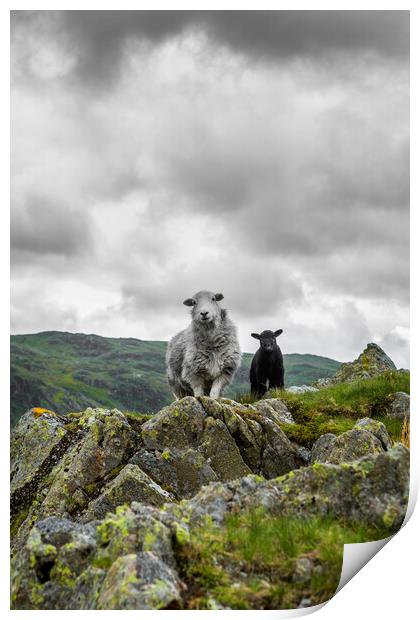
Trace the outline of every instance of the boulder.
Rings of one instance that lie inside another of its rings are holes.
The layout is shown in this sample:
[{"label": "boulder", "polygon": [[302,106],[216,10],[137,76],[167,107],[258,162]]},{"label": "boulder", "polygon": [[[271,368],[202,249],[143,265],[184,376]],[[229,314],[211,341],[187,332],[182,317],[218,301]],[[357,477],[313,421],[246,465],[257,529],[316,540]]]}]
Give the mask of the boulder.
[{"label": "boulder", "polygon": [[181,598],[180,593],[180,582],[175,572],[151,552],[140,552],[140,553],[121,556],[113,563],[104,580],[99,595],[97,609],[119,610],[138,609],[160,609]]},{"label": "boulder", "polygon": [[261,400],[254,404],[254,408],[261,413],[266,417],[270,419],[274,422],[278,424],[284,423],[295,424],[292,414],[288,411],[287,407],[284,402],[279,399],[271,398]]},{"label": "boulder", "polygon": [[40,509],[40,513],[43,517],[52,515],[61,516],[75,515],[83,511],[87,506],[91,497],[98,494],[108,476],[113,476],[128,459],[134,451],[139,442],[139,436],[132,428],[122,413],[117,410],[87,409],[78,422],[78,426],[83,428],[84,435],[80,442],[67,452],[55,469],[52,476],[53,480]]},{"label": "boulder", "polygon": [[357,421],[354,427],[354,429],[369,431],[371,433],[380,441],[384,450],[388,449],[392,446],[392,442],[389,436],[386,428],[384,424],[378,420],[374,420],[370,418],[364,418]]},{"label": "boulder", "polygon": [[326,433],[318,438],[315,442],[312,447],[311,454],[311,463],[322,462],[326,462],[327,459],[334,445],[336,440],[336,436],[331,433]]},{"label": "boulder", "polygon": [[389,417],[404,420],[404,418],[410,418],[410,396],[404,392],[398,392],[391,394],[388,398],[389,403],[386,415]]},{"label": "boulder", "polygon": [[[17,462],[21,454],[22,463],[40,462],[39,453],[45,457],[30,483],[24,485],[23,490],[17,487],[12,497],[12,548],[22,543],[27,536],[34,522],[47,516],[74,517],[83,513],[92,499],[98,496],[108,481],[115,477],[134,451],[140,440],[140,436],[133,430],[122,413],[116,410],[96,409],[89,408],[78,417],[60,417],[46,413],[39,416],[29,413],[17,428],[13,438],[13,457]],[[23,468],[17,477],[22,478]]]},{"label": "boulder", "polygon": [[320,462],[338,464],[357,460],[365,456],[382,452],[383,448],[381,441],[370,432],[365,430],[355,428],[333,438],[328,435],[325,439],[325,436],[321,436],[314,445],[312,455],[312,462]]},{"label": "boulder", "polygon": [[36,491],[41,480],[57,463],[69,445],[69,434],[66,429],[63,420],[53,412],[44,409],[34,408],[26,412],[20,419],[17,425],[11,433],[10,472],[11,476],[12,512],[15,506],[29,501]]},{"label": "boulder", "polygon": [[206,412],[200,402],[196,399],[192,397],[185,397],[164,408],[142,426],[142,437],[144,445],[147,449],[156,449],[161,450],[165,448],[188,448],[198,446],[204,430],[204,421],[206,417]]}]

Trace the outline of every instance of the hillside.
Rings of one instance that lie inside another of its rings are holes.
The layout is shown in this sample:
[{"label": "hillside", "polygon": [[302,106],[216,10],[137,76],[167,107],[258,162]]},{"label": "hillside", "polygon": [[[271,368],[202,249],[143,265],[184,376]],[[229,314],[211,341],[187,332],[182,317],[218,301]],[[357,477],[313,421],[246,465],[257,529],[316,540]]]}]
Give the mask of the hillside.
[{"label": "hillside", "polygon": [[[115,407],[124,410],[143,412],[156,411],[173,401],[167,385],[165,375],[165,359],[166,343],[159,341],[144,341],[132,338],[106,338],[95,335],[76,334],[65,332],[43,332],[36,334],[11,336],[11,420],[13,425],[29,407],[40,406],[64,413],[80,410],[89,406]],[[340,366],[339,362],[321,356],[298,354],[285,354],[285,386],[308,384],[322,377],[332,376]],[[252,354],[244,353],[241,368],[227,395],[231,397],[248,392],[248,375]]]}]

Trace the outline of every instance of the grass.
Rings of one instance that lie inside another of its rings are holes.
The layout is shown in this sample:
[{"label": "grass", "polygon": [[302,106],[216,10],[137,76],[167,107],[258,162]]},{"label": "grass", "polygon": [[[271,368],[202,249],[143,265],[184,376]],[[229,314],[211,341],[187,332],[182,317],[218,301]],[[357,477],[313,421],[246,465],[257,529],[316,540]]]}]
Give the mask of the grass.
[{"label": "grass", "polygon": [[[273,390],[267,393],[267,397],[276,398],[283,400],[292,414],[296,424],[283,424],[282,428],[291,440],[310,448],[319,437],[326,433],[340,434],[351,429],[357,419],[364,417],[371,417],[384,423],[392,440],[401,441],[402,428],[403,424],[400,420],[386,417],[386,412],[390,394],[399,391],[410,393],[410,373],[387,372],[370,379],[360,380],[354,382],[338,384],[323,388],[316,392],[308,392],[301,394],[293,394],[284,390]],[[257,399],[248,393],[241,398],[241,403],[252,403]]]},{"label": "grass", "polygon": [[[236,609],[284,609],[297,607],[304,596],[310,598],[313,605],[332,598],[340,579],[344,544],[382,539],[390,534],[385,528],[381,530],[361,524],[345,523],[326,517],[296,518],[268,515],[261,507],[241,514],[230,515],[222,528],[209,523],[193,532],[190,543],[181,547],[178,552],[178,562],[188,587],[184,606],[190,609],[208,609],[215,605],[215,600],[221,606]],[[304,558],[310,560],[312,569],[306,580],[298,582],[294,579],[298,563]]]}]

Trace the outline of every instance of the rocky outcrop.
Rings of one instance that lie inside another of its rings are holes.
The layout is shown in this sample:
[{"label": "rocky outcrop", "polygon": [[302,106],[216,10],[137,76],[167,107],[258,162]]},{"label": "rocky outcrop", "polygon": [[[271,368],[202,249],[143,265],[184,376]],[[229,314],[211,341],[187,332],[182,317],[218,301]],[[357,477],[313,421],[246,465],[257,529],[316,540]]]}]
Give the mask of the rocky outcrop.
[{"label": "rocky outcrop", "polygon": [[123,503],[136,500],[159,506],[167,500],[191,497],[205,484],[216,480],[226,481],[253,473],[269,478],[281,475],[304,464],[299,448],[290,442],[280,427],[281,421],[294,422],[283,402],[272,399],[252,405],[241,405],[227,399],[215,401],[205,397],[198,399],[187,397],[163,409],[142,424],[116,410],[88,409],[84,413],[60,417],[46,410],[30,410],[22,418],[12,434],[12,529],[14,546],[24,540],[35,521],[52,515],[84,521],[101,517]]},{"label": "rocky outcrop", "polygon": [[[170,502],[159,508],[137,502],[121,507],[101,520],[84,524],[57,517],[49,517],[36,523],[12,562],[12,606],[16,609],[147,609],[165,608],[178,604],[186,587],[179,574],[176,557],[179,546],[187,545],[196,528],[212,522],[222,524],[229,515],[261,505],[270,514],[304,515],[319,514],[385,527],[394,532],[401,524],[406,510],[409,480],[409,451],[400,444],[388,451],[366,457],[356,462],[336,465],[318,463],[270,480],[251,475],[227,482],[215,482],[204,487],[192,498],[179,503]],[[312,566],[302,560],[296,564],[293,581],[299,583],[307,579]]]},{"label": "rocky outcrop", "polygon": [[[400,527],[406,510],[409,476],[409,451],[401,444],[393,445],[383,423],[370,418],[359,419],[352,429],[338,436],[328,433],[320,437],[310,451],[289,440],[282,428],[296,429],[293,417],[282,400],[269,398],[248,406],[230,400],[188,397],[175,402],[151,417],[126,415],[117,410],[89,409],[62,417],[48,410],[32,409],[23,416],[13,432],[11,453],[12,525],[12,608],[19,609],[152,609],[181,607],[189,587],[187,569],[179,564],[180,548],[187,559],[191,544],[206,527],[225,527],[229,517],[262,508],[265,514],[297,517],[332,517],[392,532]],[[303,556],[296,561],[288,582],[298,585],[310,582],[312,571],[319,568]]]},{"label": "rocky outcrop", "polygon": [[352,362],[343,363],[338,370],[332,377],[320,379],[313,384],[318,388],[334,384],[352,381],[374,377],[386,371],[397,371],[396,367],[394,363],[386,354],[378,344],[374,343],[369,343],[357,359]]}]

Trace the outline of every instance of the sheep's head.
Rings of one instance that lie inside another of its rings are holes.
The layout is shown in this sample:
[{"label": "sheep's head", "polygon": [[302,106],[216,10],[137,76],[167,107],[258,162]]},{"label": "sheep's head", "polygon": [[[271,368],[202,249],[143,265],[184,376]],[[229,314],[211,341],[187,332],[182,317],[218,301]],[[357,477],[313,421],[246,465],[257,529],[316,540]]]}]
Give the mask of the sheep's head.
[{"label": "sheep's head", "polygon": [[223,295],[220,293],[215,293],[208,291],[200,291],[191,298],[186,299],[183,304],[192,308],[191,313],[193,321],[198,325],[203,326],[212,326],[220,324],[222,317],[222,310],[218,302],[223,299]]},{"label": "sheep's head", "polygon": [[261,349],[266,352],[269,353],[273,351],[276,345],[276,338],[283,332],[282,328],[274,332],[270,330],[264,330],[261,334],[253,333],[252,332],[251,336],[259,340]]}]

